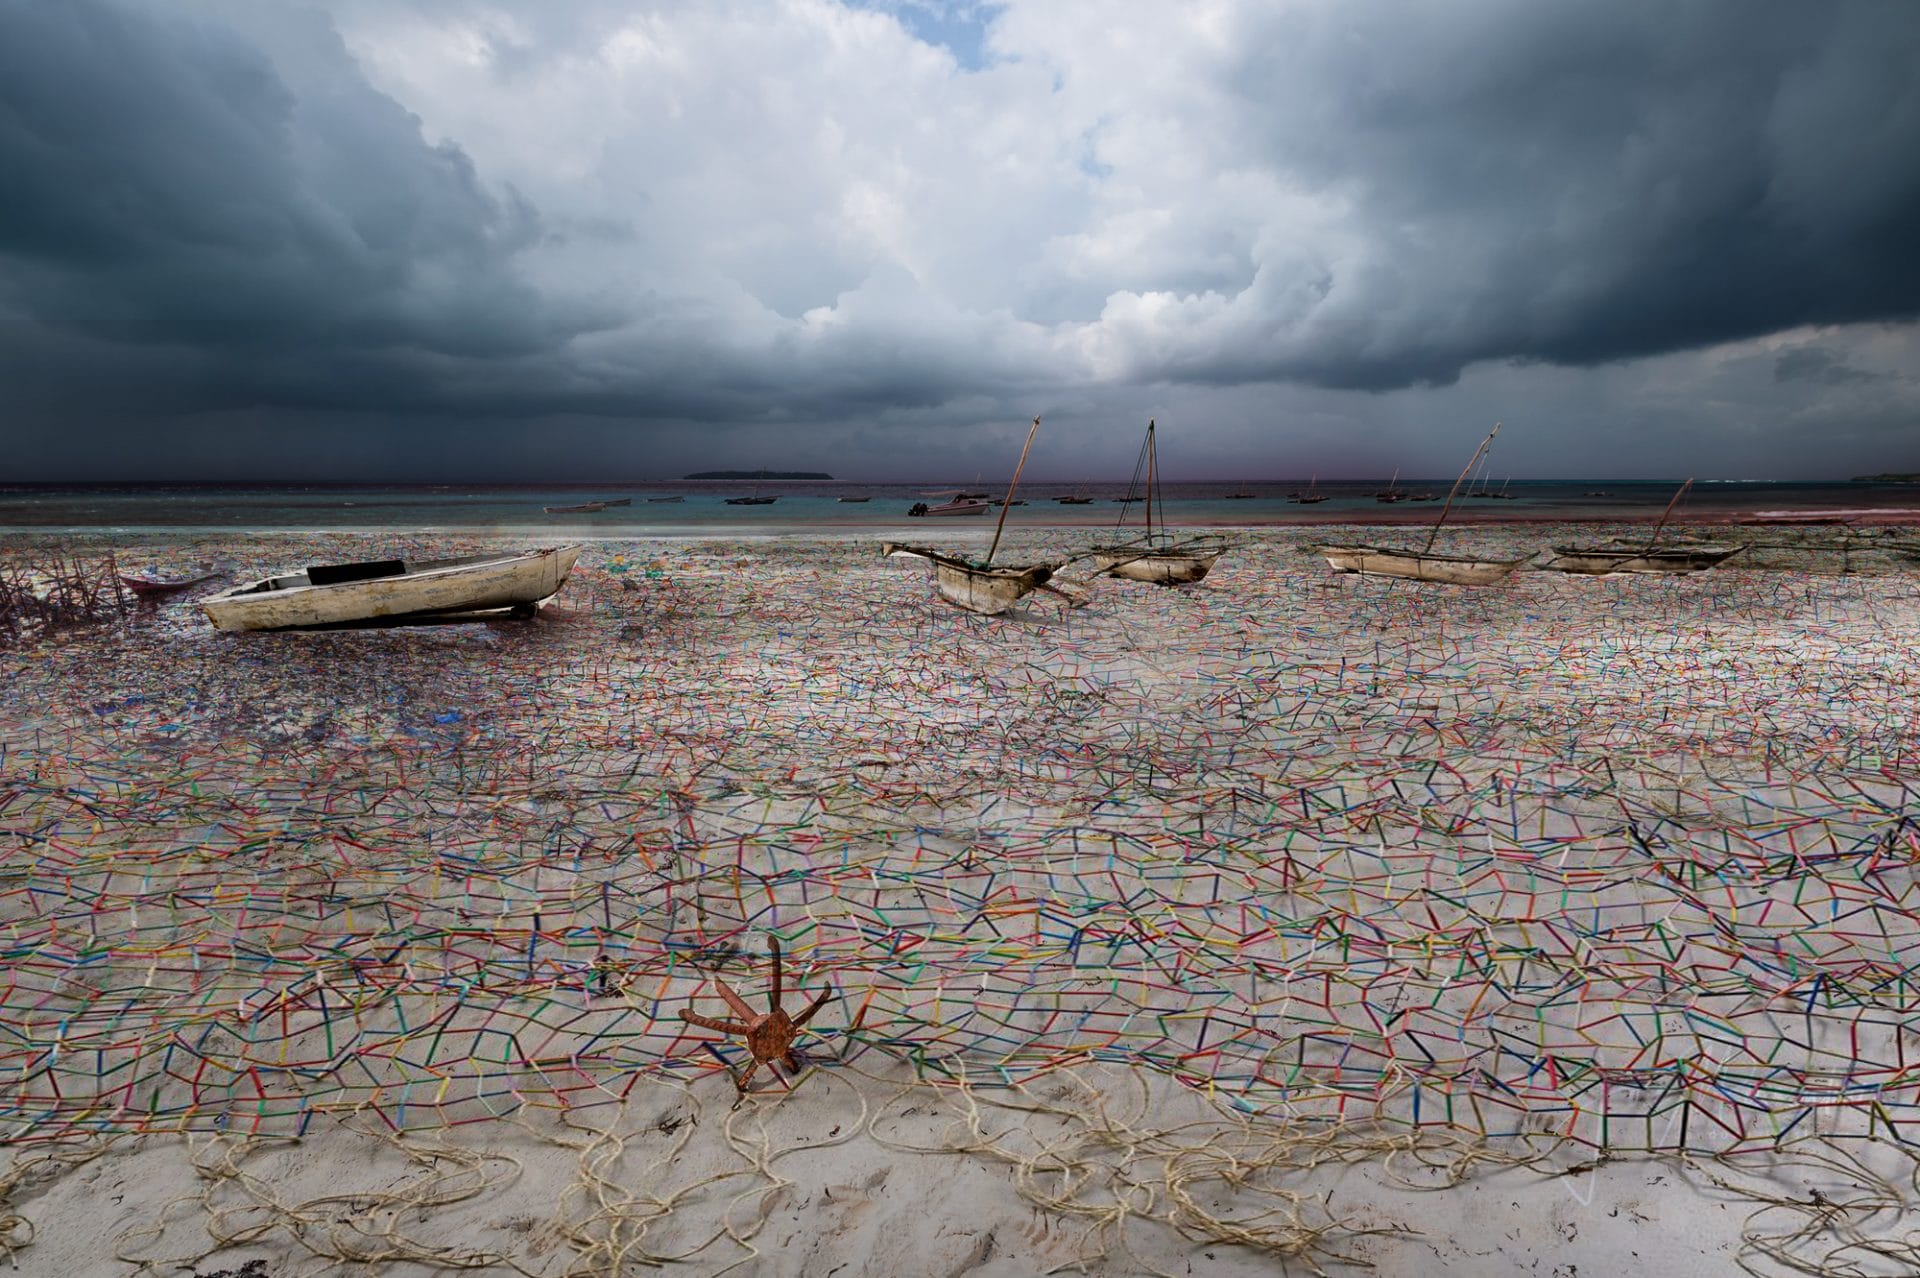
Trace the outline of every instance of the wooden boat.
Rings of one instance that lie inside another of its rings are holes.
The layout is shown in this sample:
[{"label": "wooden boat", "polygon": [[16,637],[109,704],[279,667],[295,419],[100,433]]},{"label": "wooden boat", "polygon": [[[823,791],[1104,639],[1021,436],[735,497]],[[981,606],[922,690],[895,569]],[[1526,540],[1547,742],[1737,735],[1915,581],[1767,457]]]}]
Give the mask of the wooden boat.
[{"label": "wooden boat", "polygon": [[[772,504],[778,500],[777,495],[761,496],[761,491],[762,484],[757,481],[754,488],[749,496],[723,499],[727,505],[743,506]],[[766,471],[762,471],[759,476],[759,480],[765,480]]]},{"label": "wooden boat", "polygon": [[570,505],[548,506],[542,508],[547,513],[552,514],[567,513],[596,513],[605,509],[607,503],[597,501]]},{"label": "wooden boat", "polygon": [[630,506],[633,503],[631,497],[616,499],[609,499],[602,502],[602,505],[609,508]]},{"label": "wooden boat", "polygon": [[1328,496],[1317,491],[1317,474],[1311,477],[1309,488],[1305,492],[1290,494],[1288,501],[1299,504],[1314,504],[1326,501]]},{"label": "wooden boat", "polygon": [[[1015,566],[994,566],[992,561],[1003,532],[1009,506],[1002,506],[994,538],[984,559],[977,563],[933,550],[888,542],[881,546],[885,557],[905,556],[922,558],[933,564],[936,587],[943,598],[967,610],[987,615],[1001,614],[1027,595],[1039,589],[1057,595],[1076,607],[1086,601],[1048,584],[1062,561]],[[1035,416],[1005,501],[1011,503],[1041,418]]]},{"label": "wooden boat", "polygon": [[1058,504],[1069,504],[1073,505],[1088,504],[1092,504],[1094,499],[1090,497],[1080,496],[1063,496],[1054,498]]},{"label": "wooden boat", "polygon": [[871,501],[871,496],[842,496],[838,498],[838,502],[843,503],[865,503]]},{"label": "wooden boat", "polygon": [[882,543],[883,556],[920,557],[933,563],[937,588],[942,597],[970,611],[988,615],[1003,613],[1029,593],[1042,588],[1058,594],[1076,606],[1083,601],[1047,586],[1058,564],[1042,564],[998,568],[981,565],[928,549],[893,543]]},{"label": "wooden boat", "polygon": [[1330,566],[1339,571],[1460,585],[1489,585],[1499,583],[1534,557],[1532,553],[1513,559],[1494,559],[1433,553],[1433,545],[1461,486],[1496,437],[1501,424],[1496,423],[1455,482],[1424,546],[1418,550],[1350,544],[1324,544],[1317,547]]},{"label": "wooden boat", "polygon": [[1128,542],[1095,547],[1090,553],[1097,571],[1110,576],[1160,585],[1192,584],[1203,579],[1227,548],[1221,538],[1208,536],[1177,540],[1165,532],[1164,511],[1160,533],[1154,530],[1154,508],[1159,497],[1155,422],[1150,419],[1130,490],[1145,468],[1145,535]]},{"label": "wooden boat", "polygon": [[158,580],[120,574],[119,579],[124,587],[142,600],[154,600],[172,595],[222,575],[218,573],[208,573],[191,579],[173,580]]},{"label": "wooden boat", "polygon": [[649,503],[679,503],[684,501],[684,495],[673,495],[662,497],[651,497],[647,499]]},{"label": "wooden boat", "polygon": [[1383,503],[1395,503],[1405,500],[1408,494],[1397,487],[1397,470],[1396,468],[1386,490],[1375,492],[1376,501]]},{"label": "wooden boat", "polygon": [[1234,492],[1225,495],[1225,499],[1231,500],[1250,499],[1255,498],[1257,494],[1250,492]]},{"label": "wooden boat", "polygon": [[1318,548],[1333,568],[1340,571],[1461,585],[1488,585],[1498,583],[1532,558],[1532,554],[1509,560],[1497,560],[1373,546],[1324,544]]},{"label": "wooden boat", "polygon": [[1745,545],[1723,546],[1702,544],[1659,546],[1659,538],[1677,504],[1693,483],[1690,477],[1675,493],[1647,541],[1642,544],[1611,543],[1606,545],[1554,547],[1552,557],[1544,566],[1549,569],[1573,574],[1600,575],[1625,572],[1642,573],[1687,573],[1708,570],[1745,549]]},{"label": "wooden boat", "polygon": [[427,617],[507,611],[529,618],[564,585],[582,547],[574,545],[523,552],[416,561],[393,560],[310,567],[304,571],[265,578],[209,596],[201,605],[218,630],[269,630],[349,624],[377,619]]},{"label": "wooden boat", "polygon": [[1711,569],[1745,549],[1744,545],[1728,546],[1708,545],[1674,546],[1660,547],[1554,547],[1553,557],[1544,564],[1545,568],[1568,573],[1592,575],[1615,573],[1687,573]]}]

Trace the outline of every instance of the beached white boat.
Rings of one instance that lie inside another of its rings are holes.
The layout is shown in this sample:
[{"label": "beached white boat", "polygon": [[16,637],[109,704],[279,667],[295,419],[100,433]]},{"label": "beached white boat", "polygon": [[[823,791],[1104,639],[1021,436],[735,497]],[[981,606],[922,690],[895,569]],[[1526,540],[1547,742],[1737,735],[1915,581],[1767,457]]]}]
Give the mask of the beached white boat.
[{"label": "beached white boat", "polygon": [[1028,594],[1041,589],[1067,600],[1074,607],[1086,601],[1048,584],[1062,561],[1014,566],[993,566],[992,562],[1004,529],[1007,511],[1013,503],[1021,472],[1041,420],[1035,416],[1007,494],[993,540],[984,559],[976,563],[938,551],[888,542],[881,545],[884,557],[904,556],[922,558],[933,564],[936,587],[943,598],[970,611],[990,615],[1002,613]]},{"label": "beached white boat", "polygon": [[1330,566],[1339,571],[1458,585],[1496,585],[1533,558],[1533,553],[1510,559],[1438,554],[1431,549],[1461,486],[1496,437],[1501,424],[1496,422],[1456,481],[1422,549],[1413,549],[1350,544],[1324,544],[1317,547]]},{"label": "beached white boat", "polygon": [[1214,536],[1175,538],[1162,528],[1157,533],[1154,526],[1154,507],[1159,497],[1155,422],[1150,419],[1128,496],[1145,469],[1145,535],[1127,542],[1096,547],[1090,552],[1097,570],[1103,574],[1152,584],[1165,585],[1191,584],[1203,579],[1227,548],[1223,540]]},{"label": "beached white boat", "polygon": [[1431,552],[1360,545],[1323,544],[1318,549],[1330,566],[1340,571],[1461,585],[1488,585],[1498,583],[1533,558],[1532,554],[1506,560],[1436,554]]},{"label": "beached white boat", "polygon": [[529,617],[564,585],[582,549],[574,545],[524,552],[417,561],[394,560],[319,566],[243,584],[208,597],[201,603],[214,627],[223,630],[269,630],[346,624],[389,618],[409,618],[506,611]]},{"label": "beached white boat", "polygon": [[882,543],[883,556],[921,557],[933,564],[936,587],[943,598],[971,611],[988,615],[1003,613],[1028,594],[1040,589],[1056,594],[1077,606],[1083,600],[1047,585],[1058,564],[1041,564],[998,568],[977,564],[933,550],[894,543]]}]

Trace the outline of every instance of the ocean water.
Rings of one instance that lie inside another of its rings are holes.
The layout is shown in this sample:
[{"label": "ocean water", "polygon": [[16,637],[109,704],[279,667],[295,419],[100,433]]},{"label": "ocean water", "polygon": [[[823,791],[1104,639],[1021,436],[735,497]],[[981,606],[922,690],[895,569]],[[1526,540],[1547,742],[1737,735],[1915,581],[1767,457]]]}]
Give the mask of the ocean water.
[{"label": "ocean water", "polygon": [[[905,512],[916,502],[938,503],[956,490],[931,484],[865,484],[825,481],[765,481],[757,492],[779,499],[768,505],[729,506],[725,499],[754,493],[752,482],[680,481],[655,484],[584,486],[232,485],[0,485],[0,532],[215,530],[260,531],[432,530],[515,533],[537,531],[599,537],[799,533],[876,527],[902,532],[990,527],[998,515],[912,518]],[[1387,486],[1385,480],[1318,484],[1327,501],[1309,505],[1288,500],[1301,480],[1164,484],[1155,520],[1178,526],[1248,526],[1301,523],[1429,523],[1439,516],[1451,480],[1400,480],[1408,493],[1434,493],[1435,501],[1380,503],[1374,494]],[[1759,515],[1881,518],[1920,515],[1920,485],[1865,482],[1698,481],[1673,515],[1677,522]],[[1476,492],[1455,499],[1449,522],[1657,519],[1678,487],[1673,481],[1533,481],[1502,483],[1505,499]],[[1007,520],[1010,526],[1103,528],[1143,522],[1141,503],[1123,503],[1124,483],[1068,484],[1023,484]],[[547,513],[544,507],[624,498],[632,502],[595,513]],[[1092,504],[1060,504],[1057,497],[1091,496]]]}]

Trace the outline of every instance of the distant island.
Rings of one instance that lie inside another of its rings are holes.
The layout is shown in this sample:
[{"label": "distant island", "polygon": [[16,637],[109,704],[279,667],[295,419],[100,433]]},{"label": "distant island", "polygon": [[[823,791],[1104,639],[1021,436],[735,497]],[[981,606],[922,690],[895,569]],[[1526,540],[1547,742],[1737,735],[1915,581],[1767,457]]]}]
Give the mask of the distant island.
[{"label": "distant island", "polygon": [[1879,482],[1920,483],[1920,472],[1912,472],[1900,473],[1887,472],[1883,473],[1853,477],[1855,482]]},{"label": "distant island", "polygon": [[829,474],[818,472],[784,471],[748,471],[726,470],[696,472],[683,477],[687,480],[831,480],[835,478]]}]

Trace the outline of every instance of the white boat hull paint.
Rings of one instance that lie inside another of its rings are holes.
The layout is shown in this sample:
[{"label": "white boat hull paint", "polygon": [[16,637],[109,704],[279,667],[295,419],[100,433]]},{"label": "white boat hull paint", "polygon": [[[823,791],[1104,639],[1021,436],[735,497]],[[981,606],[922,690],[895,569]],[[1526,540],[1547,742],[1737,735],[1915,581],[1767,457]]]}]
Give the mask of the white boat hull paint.
[{"label": "white boat hull paint", "polygon": [[936,589],[943,598],[967,610],[986,615],[1002,614],[1028,594],[1047,585],[1057,565],[1053,564],[982,568],[934,551],[884,542],[882,552],[885,557],[905,556],[924,559],[933,566]]},{"label": "white boat hull paint", "polygon": [[1321,545],[1319,551],[1333,568],[1340,571],[1458,585],[1492,585],[1504,580],[1529,559],[1531,555],[1512,560],[1487,560],[1366,546],[1344,545]]},{"label": "white boat hull paint", "polygon": [[1093,558],[1096,569],[1106,575],[1153,584],[1168,585],[1188,584],[1200,581],[1205,577],[1223,552],[1196,554],[1157,552],[1140,554],[1095,554]]},{"label": "white boat hull paint", "polygon": [[580,553],[580,546],[568,546],[510,555],[478,556],[422,563],[403,574],[317,586],[307,583],[305,572],[266,579],[216,594],[203,601],[203,607],[214,627],[229,631],[282,629],[343,624],[370,620],[538,607],[563,587]]}]

